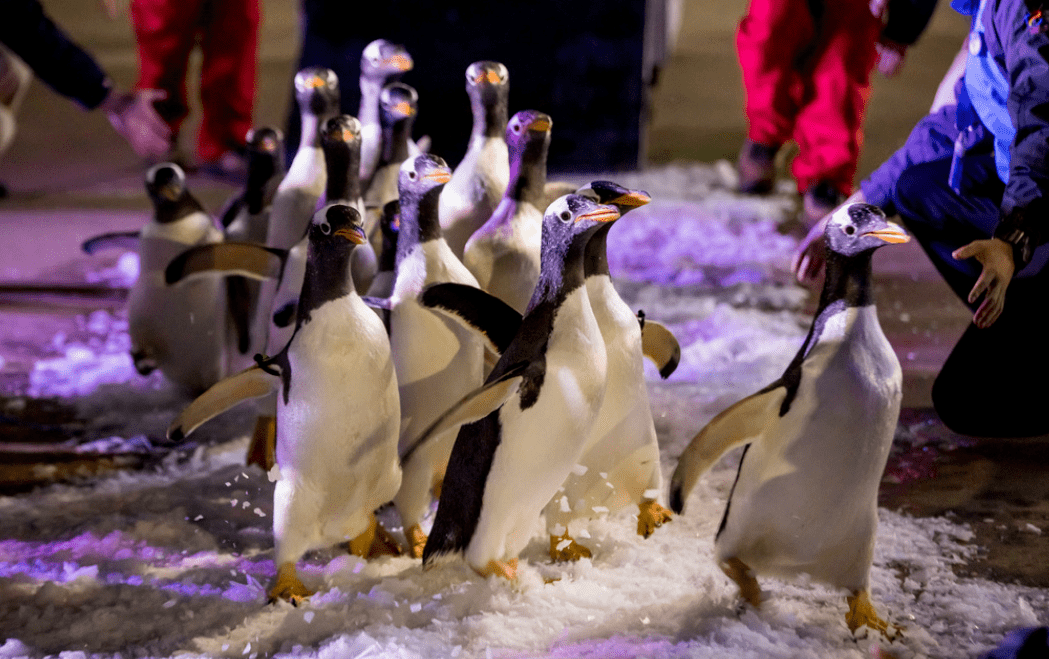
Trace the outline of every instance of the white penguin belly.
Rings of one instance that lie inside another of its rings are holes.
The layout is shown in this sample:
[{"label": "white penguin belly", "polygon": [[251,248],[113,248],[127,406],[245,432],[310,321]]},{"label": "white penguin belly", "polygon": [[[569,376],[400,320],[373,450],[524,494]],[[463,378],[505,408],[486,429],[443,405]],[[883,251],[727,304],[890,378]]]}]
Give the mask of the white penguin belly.
[{"label": "white penguin belly", "polygon": [[311,321],[299,329],[288,355],[292,377],[286,405],[282,397],[278,409],[277,436],[277,461],[282,475],[275,494],[275,533],[282,554],[294,554],[297,546],[299,551],[353,537],[363,531],[369,514],[394,496],[401,481],[396,447],[400,416],[395,377],[384,329],[375,314],[356,296],[330,302],[311,312]]},{"label": "white penguin belly", "polygon": [[[829,321],[823,337],[803,362],[801,383],[787,416],[776,418],[764,435],[747,450],[729,503],[725,527],[717,538],[718,558],[737,557],[761,573],[783,576],[806,573],[831,584],[858,588],[866,585],[877,521],[877,492],[899,415],[902,378],[899,363],[878,324],[874,307],[849,308]],[[840,341],[825,335],[840,331]]]},{"label": "white penguin belly", "polygon": [[573,292],[558,311],[558,318],[573,318],[576,322],[555,322],[546,353],[547,370],[537,399],[531,407],[522,411],[519,398],[513,397],[501,410],[499,416],[502,427],[501,441],[488,474],[479,522],[466,552],[467,561],[476,567],[485,566],[490,560],[516,556],[534,533],[542,511],[578,461],[604,393],[607,365],[605,348],[583,288]]}]

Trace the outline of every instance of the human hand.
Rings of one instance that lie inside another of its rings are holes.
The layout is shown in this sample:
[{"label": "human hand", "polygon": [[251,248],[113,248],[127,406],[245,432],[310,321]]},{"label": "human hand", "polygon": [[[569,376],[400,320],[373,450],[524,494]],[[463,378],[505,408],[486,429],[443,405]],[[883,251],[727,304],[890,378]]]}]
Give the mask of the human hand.
[{"label": "human hand", "polygon": [[106,112],[110,122],[116,131],[123,136],[138,155],[145,157],[163,157],[171,147],[171,130],[156,111],[153,105],[154,101],[166,98],[166,92],[159,90],[139,90],[132,92],[121,92],[113,90],[100,107]]},{"label": "human hand", "polygon": [[815,283],[824,269],[826,261],[826,245],[824,235],[829,216],[829,214],[812,226],[799,245],[792,259],[791,270],[800,284],[810,285]]},{"label": "human hand", "polygon": [[907,46],[889,40],[881,39],[876,44],[876,50],[878,59],[877,64],[878,71],[883,75],[887,77],[892,77],[898,74],[903,67]]},{"label": "human hand", "polygon": [[968,296],[969,303],[973,304],[983,295],[984,299],[974,314],[973,321],[978,328],[987,328],[995,322],[1004,308],[1006,291],[1015,271],[1012,246],[1004,241],[996,238],[972,241],[951,254],[956,259],[976,258],[982,265],[982,272]]}]

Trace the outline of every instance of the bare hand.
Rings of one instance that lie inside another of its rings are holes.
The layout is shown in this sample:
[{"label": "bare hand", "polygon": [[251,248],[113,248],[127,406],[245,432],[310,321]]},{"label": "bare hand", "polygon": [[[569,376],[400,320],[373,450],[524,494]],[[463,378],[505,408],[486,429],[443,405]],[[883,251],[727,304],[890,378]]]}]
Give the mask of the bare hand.
[{"label": "bare hand", "polygon": [[886,41],[880,41],[876,44],[877,58],[877,68],[880,73],[887,77],[892,77],[898,74],[903,67],[906,50],[906,46]]},{"label": "bare hand", "polygon": [[100,107],[105,111],[114,129],[125,138],[134,151],[141,156],[163,157],[171,147],[171,130],[155,110],[152,102],[166,98],[166,92],[159,90],[138,90],[134,92],[112,92]]},{"label": "bare hand", "polygon": [[982,295],[984,299],[974,314],[973,321],[978,328],[986,328],[993,324],[1001,314],[1004,307],[1006,291],[1015,271],[1012,248],[1008,243],[996,238],[991,238],[972,242],[954,251],[951,255],[956,259],[976,258],[982,265],[982,272],[968,296],[969,303],[974,304]]},{"label": "bare hand", "polygon": [[815,284],[824,269],[826,261],[826,246],[824,234],[828,220],[829,214],[816,223],[802,240],[792,259],[791,269],[799,283],[807,285]]}]

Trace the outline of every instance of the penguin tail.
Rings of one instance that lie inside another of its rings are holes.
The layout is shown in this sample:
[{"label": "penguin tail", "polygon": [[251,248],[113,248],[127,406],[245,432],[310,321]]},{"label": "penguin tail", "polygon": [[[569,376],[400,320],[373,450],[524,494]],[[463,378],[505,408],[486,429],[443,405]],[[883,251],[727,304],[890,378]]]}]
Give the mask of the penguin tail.
[{"label": "penguin tail", "polygon": [[449,562],[453,559],[462,555],[464,550],[464,544],[459,534],[453,530],[443,533],[431,531],[423,551],[422,564],[424,569],[428,570],[438,565]]}]

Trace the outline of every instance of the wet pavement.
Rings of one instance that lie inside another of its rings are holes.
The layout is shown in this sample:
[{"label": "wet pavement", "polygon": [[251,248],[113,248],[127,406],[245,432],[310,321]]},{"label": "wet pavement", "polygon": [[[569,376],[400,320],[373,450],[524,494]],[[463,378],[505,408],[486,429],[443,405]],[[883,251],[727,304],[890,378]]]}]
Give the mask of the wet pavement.
[{"label": "wet pavement", "polygon": [[[929,406],[932,381],[954,343],[968,324],[969,313],[940,279],[916,243],[877,253],[875,267],[880,318],[904,368],[904,412],[881,494],[881,505],[917,516],[945,515],[973,526],[974,543],[986,548],[979,560],[958,568],[959,573],[1049,588],[1049,437],[1013,440],[964,438],[945,429]],[[0,201],[0,280],[40,280],[79,281],[83,276],[79,242],[100,232],[139,228],[149,211],[141,185],[142,164],[112,132],[103,116],[85,113],[35,81],[21,112],[18,138],[0,164],[0,179],[11,188],[11,197]],[[654,95],[647,145],[648,162],[733,160],[743,136],[742,98],[732,36],[746,1],[685,2],[678,44],[662,71]],[[33,437],[57,441],[75,436],[77,425],[69,410],[54,401],[35,401],[13,410],[2,396],[25,389],[32,363],[53,348],[40,337],[84,332],[83,311],[120,302],[91,300],[63,305],[5,306],[0,334],[0,441],[24,442]],[[966,23],[941,3],[931,27],[912,51],[902,74],[894,79],[877,78],[871,97],[860,176],[867,173],[896,148],[929,105],[937,82],[964,38]],[[256,124],[282,125],[296,48],[295,3],[265,0]],[[75,0],[48,0],[47,8],[125,87],[134,81],[136,62],[127,20],[110,21]],[[193,175],[189,182],[208,208],[218,209],[233,188]]]}]

